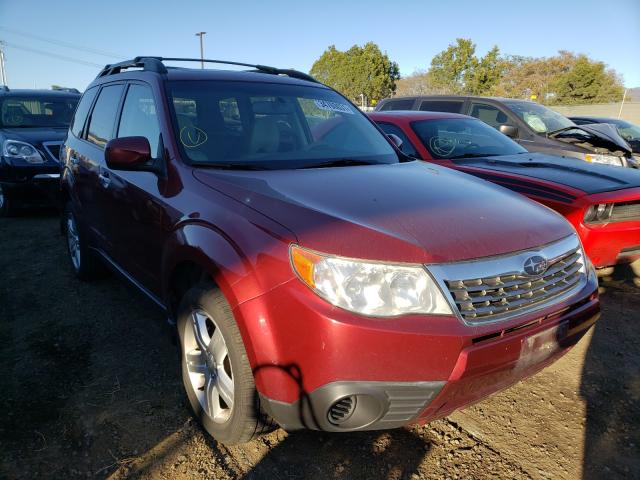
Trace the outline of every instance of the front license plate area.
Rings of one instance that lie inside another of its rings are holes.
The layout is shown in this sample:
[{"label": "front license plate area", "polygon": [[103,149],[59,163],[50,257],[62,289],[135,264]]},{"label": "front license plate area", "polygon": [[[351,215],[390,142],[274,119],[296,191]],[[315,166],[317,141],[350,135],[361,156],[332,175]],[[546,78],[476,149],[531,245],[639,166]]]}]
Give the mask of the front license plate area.
[{"label": "front license plate area", "polygon": [[560,350],[562,340],[567,337],[568,323],[564,322],[553,327],[533,335],[527,337],[523,340],[519,359],[515,369],[522,369],[543,362],[552,356]]}]

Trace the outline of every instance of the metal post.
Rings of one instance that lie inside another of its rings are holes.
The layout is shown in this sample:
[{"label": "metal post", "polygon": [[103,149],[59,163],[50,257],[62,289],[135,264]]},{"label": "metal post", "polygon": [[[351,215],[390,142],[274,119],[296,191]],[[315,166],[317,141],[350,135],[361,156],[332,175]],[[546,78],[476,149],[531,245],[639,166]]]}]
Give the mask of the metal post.
[{"label": "metal post", "polygon": [[201,68],[204,69],[204,57],[203,40],[203,36],[207,33],[205,32],[199,32],[194,35],[201,37],[200,38],[200,52],[201,64]]},{"label": "metal post", "polygon": [[0,77],[0,81],[3,85],[7,85],[6,75],[5,62],[5,58],[3,48],[3,42],[0,42],[0,73],[1,73]]},{"label": "metal post", "polygon": [[627,92],[627,91],[626,87],[624,91],[623,97],[620,108],[617,119],[620,119]]}]

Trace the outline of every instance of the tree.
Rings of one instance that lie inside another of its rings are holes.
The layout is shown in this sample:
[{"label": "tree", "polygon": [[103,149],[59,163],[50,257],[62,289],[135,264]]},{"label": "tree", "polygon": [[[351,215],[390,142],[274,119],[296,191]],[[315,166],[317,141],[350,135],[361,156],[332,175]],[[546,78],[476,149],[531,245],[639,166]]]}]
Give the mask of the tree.
[{"label": "tree", "polygon": [[455,44],[450,44],[447,49],[439,53],[432,59],[430,68],[427,74],[431,88],[447,93],[483,95],[488,93],[501,79],[507,66],[501,57],[499,49],[496,45],[483,58],[478,58],[475,54],[476,45],[469,39],[457,38]]},{"label": "tree", "polygon": [[310,74],[322,82],[336,89],[355,102],[359,102],[362,93],[366,96],[370,104],[375,104],[381,99],[389,96],[396,90],[396,81],[400,78],[398,64],[390,60],[386,53],[382,53],[378,46],[371,41],[362,46],[355,45],[346,51],[338,51],[334,45],[329,46],[312,66]]},{"label": "tree", "polygon": [[602,103],[616,101],[620,101],[623,94],[624,88],[615,72],[608,70],[603,62],[592,61],[585,55],[580,55],[569,70],[558,76],[553,85],[554,103],[574,104],[597,103]]}]

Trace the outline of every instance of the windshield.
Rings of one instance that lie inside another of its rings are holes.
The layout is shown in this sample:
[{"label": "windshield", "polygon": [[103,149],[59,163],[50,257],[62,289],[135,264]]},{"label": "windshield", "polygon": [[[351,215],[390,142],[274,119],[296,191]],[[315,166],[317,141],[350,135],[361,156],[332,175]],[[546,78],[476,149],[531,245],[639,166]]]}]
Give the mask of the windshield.
[{"label": "windshield", "polygon": [[450,159],[518,154],[527,152],[524,148],[490,126],[481,121],[473,119],[457,118],[455,119],[438,119],[418,121],[411,123],[412,128],[434,159]]},{"label": "windshield", "polygon": [[173,81],[168,83],[173,109],[175,133],[187,161],[195,165],[235,168],[282,169],[322,166],[339,166],[398,162],[398,157],[391,145],[366,117],[334,91],[323,88],[260,82],[201,81]]},{"label": "windshield", "polygon": [[68,127],[80,97],[47,96],[38,97],[36,96],[27,96],[23,97],[15,96],[6,96],[0,99],[0,127],[7,128],[52,127]]},{"label": "windshield", "polygon": [[615,125],[620,135],[629,143],[634,145],[636,149],[640,146],[640,127],[629,122],[622,120],[616,119],[607,120],[607,123],[611,123]]},{"label": "windshield", "polygon": [[543,134],[549,133],[575,125],[570,119],[540,104],[530,102],[510,101],[505,101],[505,104],[533,129],[536,133]]}]

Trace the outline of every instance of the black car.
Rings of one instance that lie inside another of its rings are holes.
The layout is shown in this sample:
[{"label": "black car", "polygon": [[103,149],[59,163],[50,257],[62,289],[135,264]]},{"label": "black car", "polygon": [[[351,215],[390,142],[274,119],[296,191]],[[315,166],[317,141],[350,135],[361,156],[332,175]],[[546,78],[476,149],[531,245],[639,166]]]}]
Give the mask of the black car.
[{"label": "black car", "polygon": [[621,137],[623,137],[631,147],[634,155],[639,163],[640,161],[640,126],[634,124],[622,119],[603,117],[581,116],[571,116],[570,118],[576,125],[603,124],[609,124],[614,126],[617,130]]},{"label": "black car", "polygon": [[75,89],[49,90],[14,90],[0,85],[0,216],[9,216],[20,206],[31,205],[54,204],[55,199],[52,195],[58,190],[60,169],[59,160],[59,152],[81,94]]},{"label": "black car", "polygon": [[376,106],[376,111],[405,110],[433,111],[465,114],[478,118],[516,141],[529,151],[576,158],[590,162],[637,168],[638,164],[632,155],[631,148],[614,127],[607,125],[577,125],[566,117],[540,104],[524,100],[492,97],[462,96],[414,96],[412,97],[395,97],[383,100]]}]

